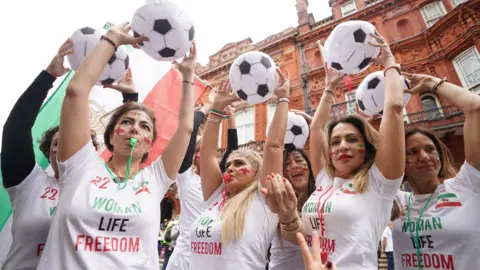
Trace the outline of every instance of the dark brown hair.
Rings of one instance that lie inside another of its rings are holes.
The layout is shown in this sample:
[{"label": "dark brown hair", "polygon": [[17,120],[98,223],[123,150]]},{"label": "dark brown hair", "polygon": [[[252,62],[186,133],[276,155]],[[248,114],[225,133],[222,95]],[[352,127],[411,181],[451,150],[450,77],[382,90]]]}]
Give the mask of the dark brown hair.
[{"label": "dark brown hair", "polygon": [[[296,152],[300,154],[304,159],[306,161],[309,172],[308,187],[307,189],[309,193],[304,195],[304,198],[308,199],[313,192],[314,192],[316,188],[315,181],[315,176],[313,173],[311,163],[306,153],[303,149],[286,149],[284,150],[283,161],[283,174],[286,178],[286,168],[288,155],[294,152]],[[297,208],[300,212],[303,206],[299,201],[298,203]]]},{"label": "dark brown hair", "polygon": [[[46,158],[49,159],[50,149],[52,142],[53,138],[55,135],[59,130],[59,126],[56,126],[51,128],[44,132],[41,139],[39,139],[39,148]],[[91,139],[94,146],[97,151],[98,149],[99,144],[96,138],[96,132],[93,130],[91,130]]]},{"label": "dark brown hair", "polygon": [[[425,136],[430,139],[433,143],[437,152],[439,153],[440,163],[441,167],[439,172],[437,176],[442,179],[453,178],[457,173],[457,171],[453,164],[454,164],[453,156],[447,147],[435,134],[430,131],[426,129],[420,128],[413,128],[405,131],[405,142],[411,136],[417,134],[421,134]],[[406,174],[404,180],[406,180],[407,178]]]},{"label": "dark brown hair", "polygon": [[[133,110],[143,111],[148,115],[152,122],[153,126],[153,138],[152,143],[156,141],[157,137],[156,120],[154,113],[148,108],[144,105],[140,103],[134,102],[128,102],[117,108],[112,112],[105,116],[112,115],[107,125],[106,129],[104,133],[104,141],[105,145],[109,151],[113,153],[113,146],[110,142],[110,137],[114,130],[120,118],[126,113]],[[148,152],[142,158],[142,163],[148,159]]]}]

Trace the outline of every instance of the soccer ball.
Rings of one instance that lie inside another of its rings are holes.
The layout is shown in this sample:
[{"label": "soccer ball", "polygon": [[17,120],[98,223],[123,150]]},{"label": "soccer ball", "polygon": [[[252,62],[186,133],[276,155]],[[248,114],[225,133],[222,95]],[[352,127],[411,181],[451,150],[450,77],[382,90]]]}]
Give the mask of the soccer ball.
[{"label": "soccer ball", "polygon": [[375,33],[375,27],[368,22],[362,21],[347,21],[336,26],[327,39],[325,43],[325,58],[329,66],[345,74],[356,74],[360,73],[368,68],[372,59],[377,57],[380,49],[369,44],[370,41],[374,41],[374,38],[368,35]]},{"label": "soccer ball", "polygon": [[70,38],[74,44],[74,53],[67,55],[67,58],[70,64],[71,70],[76,70],[81,63],[84,59],[93,49],[99,41],[101,37],[101,33],[93,28],[89,27],[84,27],[75,31]]},{"label": "soccer ball", "polygon": [[309,134],[309,126],[305,118],[290,111],[288,114],[287,126],[287,130],[284,141],[284,145],[285,149],[290,150],[299,149],[303,149],[308,138]]},{"label": "soccer ball", "polygon": [[124,75],[127,70],[129,66],[129,58],[127,49],[123,46],[118,47],[117,51],[112,55],[99,78],[95,84],[100,85],[112,84],[120,79]]},{"label": "soccer ball", "polygon": [[[372,116],[375,114],[383,114],[385,95],[385,79],[383,71],[378,71],[372,73],[365,77],[358,87],[355,93],[357,105],[362,113],[368,116]],[[410,89],[410,86],[407,80],[402,76],[401,77],[403,88],[407,88]],[[406,106],[410,99],[411,95],[406,93],[404,96],[404,106]]]},{"label": "soccer ball", "polygon": [[278,86],[279,83],[276,66],[272,58],[268,55],[259,51],[250,51],[241,55],[235,60],[231,66],[229,74],[230,84],[233,91],[236,96],[250,104],[256,104],[265,102],[272,96],[273,92]]},{"label": "soccer ball", "polygon": [[190,18],[183,8],[168,0],[158,0],[154,1],[148,1],[136,11],[133,17],[132,22],[133,33],[135,37],[145,35],[150,39],[139,44],[140,48],[151,57],[156,60],[163,61],[171,61],[179,59],[185,56],[191,47],[195,32],[193,24]]}]

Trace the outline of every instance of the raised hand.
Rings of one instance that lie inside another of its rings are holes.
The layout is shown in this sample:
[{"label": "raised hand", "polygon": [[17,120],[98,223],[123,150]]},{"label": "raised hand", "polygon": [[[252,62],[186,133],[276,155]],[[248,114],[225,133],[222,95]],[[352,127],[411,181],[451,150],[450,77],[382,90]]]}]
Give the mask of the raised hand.
[{"label": "raised hand", "polygon": [[106,36],[114,42],[116,46],[127,45],[131,45],[136,48],[140,48],[138,44],[144,41],[148,41],[148,37],[142,35],[138,37],[135,37],[129,34],[129,32],[132,28],[131,24],[127,22],[121,23],[123,24],[113,26],[109,29],[105,35]]},{"label": "raised hand", "polygon": [[395,64],[397,62],[396,61],[385,38],[376,32],[375,34],[369,34],[377,41],[371,42],[368,43],[371,45],[380,48],[380,53],[377,58],[371,60],[375,63],[379,64],[385,67],[387,67]]},{"label": "raised hand", "polygon": [[232,103],[240,100],[237,96],[236,97],[232,91],[231,92],[230,83],[228,79],[227,80],[223,82],[222,86],[220,88],[216,93],[214,99],[212,109],[224,112],[225,107],[232,104]]},{"label": "raised hand", "polygon": [[323,46],[320,41],[317,41],[317,44],[321,53],[321,56],[324,63],[325,77],[325,85],[326,89],[333,91],[338,87],[338,85],[345,76],[345,74],[338,71],[328,66],[327,62],[325,59],[324,54],[325,50]]},{"label": "raised hand", "polygon": [[423,74],[413,74],[405,72],[402,72],[402,76],[403,75],[408,79],[410,83],[411,89],[405,89],[405,92],[411,94],[417,94],[429,91],[431,91],[435,84],[440,81],[440,79],[435,77]]},{"label": "raised hand", "polygon": [[227,106],[226,105],[225,112],[227,113],[231,116],[234,116],[235,114],[235,103],[233,103],[231,104]]},{"label": "raised hand", "polygon": [[66,74],[70,69],[64,66],[64,57],[74,52],[74,44],[72,40],[71,39],[67,39],[61,46],[59,49],[57,53],[52,60],[46,70],[48,73],[55,77],[60,77]]},{"label": "raised hand", "polygon": [[287,223],[291,222],[297,214],[297,197],[294,190],[289,181],[284,178],[278,174],[272,174],[267,177],[267,183],[266,187],[261,189],[262,194],[265,196],[266,203],[269,207],[272,212],[278,214],[280,221]]},{"label": "raised hand", "polygon": [[319,236],[315,230],[312,234],[312,249],[311,252],[304,237],[301,233],[296,233],[296,237],[300,247],[304,261],[306,270],[326,270],[331,269],[329,270],[335,269],[331,262],[322,263],[321,257]]},{"label": "raised hand", "polygon": [[129,93],[136,93],[135,85],[133,80],[132,73],[130,68],[129,67],[124,75],[117,84],[108,84],[103,86],[103,88],[110,88],[118,91],[124,94]]},{"label": "raised hand", "polygon": [[184,57],[181,63],[179,63],[175,61],[173,63],[177,69],[181,72],[184,77],[190,75],[190,76],[194,74],[195,67],[197,58],[197,54],[196,45],[194,41],[190,49],[189,55]]},{"label": "raised hand", "polygon": [[279,68],[277,68],[277,74],[278,72],[280,79],[280,83],[278,88],[274,90],[274,94],[279,98],[288,98],[289,96],[291,87],[290,86],[290,75],[288,71],[288,69],[286,69],[287,76],[286,76],[281,72]]},{"label": "raised hand", "polygon": [[300,110],[294,109],[289,110],[292,112],[293,112],[298,115],[302,116],[307,122],[307,123],[311,124],[311,123],[313,119],[313,117],[309,115],[305,112]]}]

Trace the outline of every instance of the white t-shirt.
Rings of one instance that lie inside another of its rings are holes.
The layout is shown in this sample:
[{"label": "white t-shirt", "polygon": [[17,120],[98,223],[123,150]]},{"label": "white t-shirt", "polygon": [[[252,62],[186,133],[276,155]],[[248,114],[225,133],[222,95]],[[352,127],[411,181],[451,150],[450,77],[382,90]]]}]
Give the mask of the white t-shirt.
[{"label": "white t-shirt", "polygon": [[359,194],[353,189],[351,180],[338,178],[330,179],[324,170],[319,173],[316,184],[317,188],[304,205],[302,211],[302,219],[308,232],[306,239],[308,244],[311,245],[311,231],[316,230],[321,238],[319,213],[320,207],[323,206],[324,236],[321,240],[321,247],[328,255],[328,260],[334,264],[338,269],[347,270],[373,270],[378,268],[377,257],[377,249],[382,233],[390,218],[395,195],[401,184],[403,177],[393,180],[387,180],[380,172],[374,163],[368,172],[368,183],[363,193]]},{"label": "white t-shirt", "polygon": [[166,174],[161,157],[138,173],[134,178],[126,183],[115,183],[106,167],[105,163],[96,152],[90,141],[65,162],[59,164],[61,197],[52,224],[44,251],[37,269],[159,269],[159,264],[157,248],[157,240],[160,221],[160,203],[169,186],[173,183]]},{"label": "white t-shirt", "polygon": [[[443,182],[443,184],[439,185],[433,194],[411,195],[410,223],[408,220],[408,199],[410,193],[398,191],[397,200],[401,206],[402,214],[400,218],[394,221],[392,231],[393,236],[395,269],[418,269],[419,257],[411,235],[416,237],[417,225],[420,247],[420,258],[423,262],[424,269],[478,269],[480,265],[480,220],[480,172],[469,164],[465,162],[456,176]],[[420,212],[430,197],[431,198],[423,213],[420,222],[417,222]]]},{"label": "white t-shirt", "polygon": [[243,234],[239,240],[233,241],[225,245],[221,244],[221,231],[222,227],[221,216],[219,209],[222,199],[222,195],[221,191],[224,187],[223,183],[212,196],[206,202],[208,207],[195,221],[192,225],[190,230],[191,248],[191,254],[190,261],[191,269],[197,269],[222,270],[226,269],[233,270],[264,270],[266,266],[266,260],[269,246],[276,231],[278,220],[277,215],[273,214],[266,205],[262,196],[259,191],[256,192],[245,214],[245,224]]},{"label": "white t-shirt", "polygon": [[48,234],[59,199],[59,193],[58,182],[54,177],[50,176],[39,166],[36,164],[31,172],[19,185],[7,188],[13,210],[13,214],[12,235],[13,241],[6,259],[2,267],[3,270],[14,269],[36,269],[45,246]]},{"label": "white t-shirt", "polygon": [[188,170],[181,174],[178,174],[176,183],[180,202],[180,208],[181,210],[179,220],[179,224],[180,234],[177,240],[175,248],[172,255],[169,260],[167,267],[167,269],[184,270],[189,270],[190,244],[190,228],[192,224],[198,217],[205,210],[207,206],[204,201],[201,186],[201,181],[199,176],[193,172],[191,166]]},{"label": "white t-shirt", "polygon": [[283,251],[279,243],[277,234],[275,234],[270,251],[271,255],[270,257],[269,270],[304,270],[305,266],[301,251],[299,245],[294,244],[287,240],[283,240]]},{"label": "white t-shirt", "polygon": [[392,232],[390,228],[390,227],[387,226],[384,231],[382,237],[382,246],[383,244],[383,238],[386,238],[385,252],[393,252],[393,251]]}]

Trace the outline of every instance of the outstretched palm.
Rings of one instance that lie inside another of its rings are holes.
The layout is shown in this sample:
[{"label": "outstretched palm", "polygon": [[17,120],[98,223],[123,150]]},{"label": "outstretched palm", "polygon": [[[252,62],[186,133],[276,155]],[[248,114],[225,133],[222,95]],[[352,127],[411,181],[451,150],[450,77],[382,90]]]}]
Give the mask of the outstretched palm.
[{"label": "outstretched palm", "polygon": [[117,84],[111,85],[113,84],[104,85],[104,88],[109,88],[114,89],[122,93],[136,93],[135,85],[133,80],[132,73],[130,68],[129,67],[124,75]]}]

